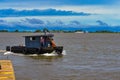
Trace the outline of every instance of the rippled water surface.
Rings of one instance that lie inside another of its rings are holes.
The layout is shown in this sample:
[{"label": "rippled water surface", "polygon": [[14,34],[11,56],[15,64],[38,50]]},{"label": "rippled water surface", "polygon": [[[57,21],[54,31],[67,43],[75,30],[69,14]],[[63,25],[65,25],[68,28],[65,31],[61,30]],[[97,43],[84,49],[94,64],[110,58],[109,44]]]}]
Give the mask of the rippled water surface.
[{"label": "rippled water surface", "polygon": [[[39,56],[34,56],[16,55],[9,55],[8,57],[11,61],[12,60],[15,72],[16,78],[16,80],[120,80],[120,34],[93,34],[87,33],[89,34],[70,33],[55,33],[55,37],[54,38],[57,44],[59,45],[63,45],[67,55],[61,56],[60,57],[56,56],[51,57]],[[33,33],[0,33],[0,48],[1,50],[5,49],[5,46],[10,45],[17,45],[24,44],[24,38],[21,36],[29,35]],[[1,51],[0,55],[0,59],[7,59],[7,58]]]}]

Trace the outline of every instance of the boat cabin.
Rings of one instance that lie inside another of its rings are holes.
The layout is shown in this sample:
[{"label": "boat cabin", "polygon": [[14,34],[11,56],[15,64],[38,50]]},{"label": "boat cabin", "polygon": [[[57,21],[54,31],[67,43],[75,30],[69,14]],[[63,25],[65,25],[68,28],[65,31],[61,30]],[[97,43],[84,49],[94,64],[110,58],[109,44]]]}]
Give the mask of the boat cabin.
[{"label": "boat cabin", "polygon": [[52,34],[46,34],[44,35],[38,35],[28,36],[24,36],[25,38],[25,46],[29,48],[36,48],[47,47],[51,47],[51,38],[52,40],[54,35]]}]

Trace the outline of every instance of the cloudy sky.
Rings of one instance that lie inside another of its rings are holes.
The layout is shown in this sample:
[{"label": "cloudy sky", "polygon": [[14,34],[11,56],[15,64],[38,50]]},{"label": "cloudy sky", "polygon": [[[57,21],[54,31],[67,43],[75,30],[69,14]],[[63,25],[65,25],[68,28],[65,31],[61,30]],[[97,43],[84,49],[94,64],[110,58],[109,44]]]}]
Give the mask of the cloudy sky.
[{"label": "cloudy sky", "polygon": [[53,29],[57,28],[58,29],[74,29],[74,28],[78,29],[87,28],[91,28],[92,30],[93,26],[96,30],[96,28],[101,29],[116,28],[117,31],[119,31],[120,21],[120,8],[119,10],[120,4],[120,0],[0,0],[0,29],[25,29],[38,29],[45,26],[50,28]]}]

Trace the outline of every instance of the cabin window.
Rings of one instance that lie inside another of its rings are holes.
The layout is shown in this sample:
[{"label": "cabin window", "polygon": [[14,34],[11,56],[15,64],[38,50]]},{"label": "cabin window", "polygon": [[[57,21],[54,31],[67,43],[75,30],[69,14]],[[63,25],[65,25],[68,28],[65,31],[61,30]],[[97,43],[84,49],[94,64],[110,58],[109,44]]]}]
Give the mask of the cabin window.
[{"label": "cabin window", "polygon": [[30,37],[31,42],[32,41],[35,41],[37,39],[34,37]]}]

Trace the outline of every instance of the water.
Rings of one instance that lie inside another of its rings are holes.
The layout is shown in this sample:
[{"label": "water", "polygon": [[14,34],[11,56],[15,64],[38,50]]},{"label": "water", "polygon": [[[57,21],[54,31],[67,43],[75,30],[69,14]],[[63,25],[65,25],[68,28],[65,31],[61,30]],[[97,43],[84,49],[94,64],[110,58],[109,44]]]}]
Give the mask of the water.
[{"label": "water", "polygon": [[[65,46],[64,47],[65,52],[66,50],[66,55],[62,56],[27,56],[19,54],[20,55],[9,55],[8,57],[11,61],[12,60],[15,72],[16,78],[16,80],[120,80],[120,34],[89,34],[91,33],[86,34],[68,33],[56,33],[55,36],[55,40],[57,44]],[[10,45],[15,45],[24,44],[24,38],[20,36],[22,36],[31,34],[33,33],[0,33],[0,49],[5,49],[5,46]],[[6,59],[8,58],[2,54],[4,53],[0,53],[0,59]]]}]

